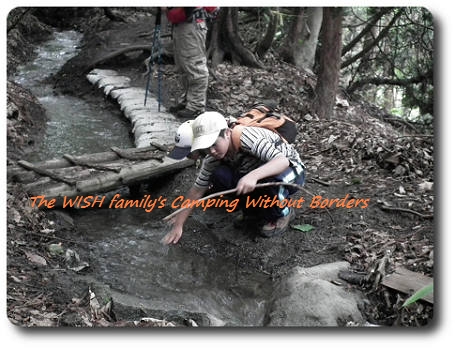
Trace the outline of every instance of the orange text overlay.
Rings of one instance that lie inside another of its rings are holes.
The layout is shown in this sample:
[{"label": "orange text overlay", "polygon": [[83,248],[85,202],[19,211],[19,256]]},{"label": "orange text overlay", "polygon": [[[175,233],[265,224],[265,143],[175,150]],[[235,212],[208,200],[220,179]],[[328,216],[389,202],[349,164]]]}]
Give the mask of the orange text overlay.
[{"label": "orange text overlay", "polygon": [[[210,208],[223,208],[228,212],[232,212],[236,210],[241,202],[239,198],[231,199],[226,198],[221,195],[215,198],[195,200],[189,199],[184,196],[179,196],[171,201],[162,196],[154,198],[149,195],[145,195],[140,199],[128,199],[122,198],[120,194],[115,194],[111,199],[104,196],[79,196],[71,197],[63,196],[61,204],[62,208],[76,208],[81,209],[106,207],[112,209],[141,208],[147,212],[151,212],[155,209],[161,209],[168,206],[173,209],[190,208],[200,208],[205,211]],[[288,207],[299,209],[303,208],[305,200],[303,197],[295,198],[280,199],[276,196],[263,195],[256,198],[252,198],[248,196],[244,200],[245,208],[263,208],[265,209],[275,207],[283,208]],[[308,208],[314,209],[323,208],[359,208],[364,209],[368,207],[369,199],[357,198],[350,198],[350,194],[346,194],[344,198],[325,198],[321,196],[313,196]],[[30,199],[32,207],[49,208],[55,208],[57,205],[57,198],[48,199],[44,196],[32,196]]]}]

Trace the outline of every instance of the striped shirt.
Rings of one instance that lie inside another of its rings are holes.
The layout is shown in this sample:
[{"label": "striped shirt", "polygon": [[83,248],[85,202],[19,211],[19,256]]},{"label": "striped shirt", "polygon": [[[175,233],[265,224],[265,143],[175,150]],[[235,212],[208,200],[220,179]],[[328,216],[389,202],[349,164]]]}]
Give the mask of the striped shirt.
[{"label": "striped shirt", "polygon": [[202,165],[195,182],[195,186],[206,189],[209,185],[210,178],[215,169],[221,164],[227,165],[238,170],[241,175],[243,176],[280,155],[284,155],[290,162],[290,167],[295,167],[299,166],[304,167],[299,155],[293,146],[283,141],[279,135],[267,129],[258,127],[245,127],[242,132],[240,139],[241,145],[239,152],[235,154],[234,158],[230,158],[226,155],[224,159],[218,160],[208,154],[204,159]]}]

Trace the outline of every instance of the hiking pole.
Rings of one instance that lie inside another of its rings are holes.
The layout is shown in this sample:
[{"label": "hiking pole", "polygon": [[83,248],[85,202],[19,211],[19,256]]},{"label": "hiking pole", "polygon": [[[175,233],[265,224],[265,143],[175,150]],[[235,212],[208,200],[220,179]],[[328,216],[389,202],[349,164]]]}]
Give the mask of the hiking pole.
[{"label": "hiking pole", "polygon": [[[145,93],[144,106],[146,105],[149,88],[150,87],[151,77],[153,73],[153,68],[154,62],[155,50],[158,49],[158,56],[159,64],[161,64],[161,51],[160,42],[161,20],[161,8],[159,7],[156,15],[154,32],[152,45],[151,54],[149,58],[149,71],[147,79],[146,88]],[[160,95],[158,97],[158,111],[160,111],[160,99]],[[159,93],[161,93],[160,87],[159,85]],[[160,80],[158,84],[160,85]]]},{"label": "hiking pole", "polygon": [[162,85],[162,64],[161,47],[161,43],[159,43],[159,47],[158,64],[158,112],[160,112],[161,101]]}]

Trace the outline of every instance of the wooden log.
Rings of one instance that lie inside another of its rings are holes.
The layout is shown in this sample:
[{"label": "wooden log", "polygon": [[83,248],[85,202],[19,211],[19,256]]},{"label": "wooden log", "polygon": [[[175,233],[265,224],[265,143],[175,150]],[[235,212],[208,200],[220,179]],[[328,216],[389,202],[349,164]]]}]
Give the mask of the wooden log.
[{"label": "wooden log", "polygon": [[[72,178],[76,181],[88,177],[94,173],[95,169],[89,169],[77,166],[73,166],[75,167],[71,167],[59,168],[51,169],[53,173],[59,176],[68,178]],[[25,175],[16,178],[15,182],[19,182],[21,183],[30,185],[31,188],[34,182],[42,180],[41,175],[34,172],[30,171],[25,173]],[[121,165],[123,162],[118,161],[114,163],[117,166]]]},{"label": "wooden log", "polygon": [[[382,282],[383,285],[411,296],[415,292],[433,282],[433,279],[420,273],[413,272],[402,267],[398,267],[394,273],[385,276]],[[433,304],[433,292],[423,297],[422,299],[429,303]]]},{"label": "wooden log", "polygon": [[32,192],[36,191],[41,188],[50,184],[53,183],[55,184],[55,181],[48,177],[41,177],[37,179],[30,183],[25,183],[23,187],[26,192]]},{"label": "wooden log", "polygon": [[[45,169],[49,169],[67,167],[72,165],[68,160],[61,158],[58,159],[54,159],[46,161],[38,162],[34,163],[34,166]],[[20,177],[27,173],[31,171],[19,165],[10,165],[7,169],[8,180],[12,179],[13,181],[16,177]]]},{"label": "wooden log", "polygon": [[[88,163],[100,163],[115,160],[119,158],[115,152],[109,151],[107,152],[98,153],[90,154],[86,154],[77,156],[73,156],[76,160],[81,161]],[[35,163],[34,164],[35,167],[43,169],[50,169],[70,167],[74,164],[66,158],[63,157]],[[19,166],[11,166],[7,169],[8,173],[8,176],[19,176],[26,172],[23,167]]]},{"label": "wooden log", "polygon": [[69,155],[64,155],[63,157],[67,159],[75,165],[85,167],[91,168],[99,170],[108,171],[120,172],[121,168],[117,165],[115,166],[111,166],[91,163],[84,161],[78,159],[73,156]]},{"label": "wooden log", "polygon": [[66,196],[70,197],[78,195],[99,193],[111,191],[123,185],[127,186],[136,183],[180,169],[193,165],[195,161],[188,159],[178,161],[165,157],[162,163],[152,160],[145,161],[125,167],[118,173],[108,172],[110,173],[102,173],[84,180],[80,180],[73,186],[62,183],[57,183],[54,185],[33,190],[30,194],[35,195],[44,195],[48,199]]},{"label": "wooden log", "polygon": [[[96,174],[96,170],[92,169],[83,169],[80,167],[69,167],[71,168],[54,169],[53,172],[57,175],[63,177],[71,177],[75,184],[79,181],[85,180],[91,177]],[[41,177],[36,180],[25,184],[24,189],[28,192],[35,192],[44,191],[48,188],[56,185],[58,183],[49,177]]]},{"label": "wooden log", "polygon": [[169,150],[169,148],[165,145],[160,144],[155,142],[151,142],[151,146],[154,147],[155,147],[160,150],[164,152],[170,151]]},{"label": "wooden log", "polygon": [[74,185],[76,181],[67,179],[66,178],[58,175],[49,170],[37,167],[31,163],[24,160],[21,160],[17,163],[27,169],[32,170],[37,173],[43,176],[46,176],[53,179],[54,180],[70,185]]},{"label": "wooden log", "polygon": [[128,152],[116,147],[114,147],[110,148],[120,156],[118,157],[125,158],[131,160],[147,160],[151,159],[162,160],[164,156],[164,153],[158,153],[149,151],[145,151],[141,152],[139,151],[134,153]]},{"label": "wooden log", "polygon": [[[32,184],[42,179],[41,175],[33,171],[29,171],[24,168],[22,172],[17,171],[18,175],[14,177],[9,177],[7,181],[12,181],[25,184]],[[74,167],[69,167],[50,169],[46,169],[51,171],[55,174],[59,176],[66,177],[77,177],[85,174],[80,167],[76,166]]]},{"label": "wooden log", "polygon": [[27,183],[32,182],[38,180],[39,176],[40,175],[32,171],[29,171],[23,168],[19,167],[18,167],[11,171],[8,167],[7,174],[7,181],[10,182]]},{"label": "wooden log", "polygon": [[[114,151],[105,152],[72,156],[73,159],[82,163],[92,164],[96,164],[113,161],[120,159],[118,153]],[[33,164],[36,167],[42,169],[50,169],[70,167],[74,165],[71,161],[63,157],[45,161],[37,162]],[[158,146],[154,145],[152,146],[144,147],[139,149],[137,148],[132,148],[122,149],[122,153],[133,155],[137,153],[142,153],[149,151],[153,152],[157,149],[161,150],[166,147],[163,145]],[[28,170],[18,164],[7,168],[8,178],[12,178],[24,175]]]}]

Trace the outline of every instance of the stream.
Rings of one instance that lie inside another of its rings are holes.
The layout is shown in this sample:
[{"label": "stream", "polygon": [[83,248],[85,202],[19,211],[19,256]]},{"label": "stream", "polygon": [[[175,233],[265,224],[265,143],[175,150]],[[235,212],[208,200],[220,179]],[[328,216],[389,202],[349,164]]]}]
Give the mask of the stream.
[{"label": "stream", "polygon": [[[173,310],[203,313],[207,315],[215,325],[242,326],[262,326],[266,309],[266,305],[271,288],[271,281],[264,273],[257,273],[237,267],[230,261],[216,257],[205,257],[179,247],[165,247],[159,242],[166,232],[159,219],[142,210],[130,209],[85,209],[74,215],[74,222],[79,234],[90,247],[89,276],[74,275],[109,288],[115,301],[136,308],[169,311]],[[51,85],[46,84],[45,78],[56,72],[67,60],[76,55],[81,34],[71,31],[55,32],[54,38],[37,48],[37,58],[32,62],[19,68],[15,78],[16,82],[31,90],[45,108],[48,116],[47,130],[40,150],[27,160],[33,161],[46,160],[68,154],[90,153],[107,151],[111,146],[126,148],[133,146],[129,130],[130,126],[119,110],[113,113],[108,101],[104,100],[100,91],[100,103],[87,102],[78,98],[56,94]]]}]

